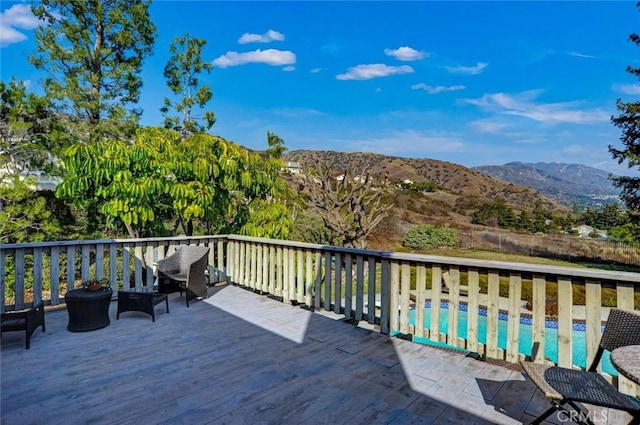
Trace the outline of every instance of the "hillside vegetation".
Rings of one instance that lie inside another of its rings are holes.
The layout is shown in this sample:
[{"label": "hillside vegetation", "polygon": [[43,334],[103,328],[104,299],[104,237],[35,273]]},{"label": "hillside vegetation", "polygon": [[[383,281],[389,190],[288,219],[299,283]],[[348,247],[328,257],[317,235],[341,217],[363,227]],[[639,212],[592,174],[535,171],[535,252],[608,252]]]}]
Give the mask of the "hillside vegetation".
[{"label": "hillside vegetation", "polygon": [[510,183],[457,164],[431,159],[416,159],[395,157],[372,153],[347,153],[328,151],[297,150],[285,154],[285,161],[296,161],[303,168],[313,168],[318,162],[331,162],[336,172],[352,167],[360,174],[368,173],[382,178],[386,174],[391,182],[408,179],[414,182],[435,182],[441,190],[431,196],[432,199],[438,199],[455,208],[458,213],[467,206],[479,205],[485,202],[492,202],[501,197],[517,211],[532,211],[536,203],[547,209],[565,212],[566,208],[554,200],[530,188]]},{"label": "hillside vegetation", "polygon": [[[335,172],[342,172],[347,169],[353,167],[355,173],[361,175],[368,173],[381,180],[386,177],[389,182],[389,193],[387,201],[394,205],[387,217],[378,227],[370,239],[369,247],[380,249],[394,249],[400,246],[403,235],[415,225],[428,223],[448,226],[466,230],[485,227],[472,224],[471,216],[483,203],[492,203],[501,198],[516,212],[525,211],[532,213],[536,206],[560,215],[566,214],[567,208],[556,201],[528,187],[512,184],[457,164],[431,159],[415,159],[395,157],[371,153],[348,153],[325,151],[298,150],[289,152],[284,157],[285,161],[296,161],[304,173],[319,163],[331,163]],[[406,179],[418,183],[435,182],[438,188],[435,192],[424,192],[405,190],[394,184]]]}]

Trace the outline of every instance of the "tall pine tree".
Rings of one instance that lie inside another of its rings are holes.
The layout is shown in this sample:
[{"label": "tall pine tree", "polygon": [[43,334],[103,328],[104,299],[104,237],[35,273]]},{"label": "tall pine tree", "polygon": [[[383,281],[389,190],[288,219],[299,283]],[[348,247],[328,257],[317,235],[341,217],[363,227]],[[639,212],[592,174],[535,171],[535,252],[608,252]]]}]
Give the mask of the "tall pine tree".
[{"label": "tall pine tree", "polygon": [[70,129],[78,141],[93,142],[103,139],[106,135],[128,137],[133,135],[141,111],[136,106],[142,85],[140,73],[144,58],[151,53],[156,29],[149,15],[150,0],[93,0],[79,1],[57,0],[39,0],[32,3],[32,12],[46,24],[36,30],[37,51],[29,58],[32,64],[48,73],[44,83],[46,94],[70,119]]},{"label": "tall pine tree", "polygon": [[[626,161],[628,168],[636,168],[640,169],[640,102],[623,102],[620,98],[617,101],[617,108],[620,114],[616,117],[611,116],[611,120],[614,125],[622,130],[622,134],[620,138],[623,148],[619,149],[610,144],[609,151],[613,157],[620,164]],[[615,186],[622,189],[621,198],[627,208],[630,220],[640,225],[640,177],[623,176],[621,177],[612,177]],[[640,67],[627,66],[627,72],[637,78],[640,78]],[[629,40],[640,47],[640,35],[634,33],[629,36]],[[640,2],[636,5],[640,8]]]}]

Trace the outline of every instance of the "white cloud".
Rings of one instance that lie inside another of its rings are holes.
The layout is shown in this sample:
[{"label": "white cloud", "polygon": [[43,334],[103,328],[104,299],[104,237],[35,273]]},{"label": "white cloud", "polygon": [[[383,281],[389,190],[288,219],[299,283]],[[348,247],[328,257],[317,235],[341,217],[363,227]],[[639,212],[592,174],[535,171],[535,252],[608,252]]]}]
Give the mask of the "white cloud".
[{"label": "white cloud", "polygon": [[282,70],[288,72],[295,71],[295,66],[291,66],[290,64],[290,66],[286,66],[282,68]]},{"label": "white cloud", "polygon": [[508,124],[502,122],[498,122],[494,120],[477,120],[470,123],[476,130],[482,133],[493,134],[499,134],[503,133],[508,126]]},{"label": "white cloud", "polygon": [[303,119],[316,118],[325,115],[324,113],[316,109],[310,108],[275,108],[270,110],[268,111],[276,115],[283,116],[287,118]]},{"label": "white cloud", "polygon": [[350,67],[346,73],[337,75],[335,79],[342,80],[365,80],[393,75],[413,73],[415,72],[413,68],[407,65],[399,66],[390,66],[382,64],[365,64],[363,65],[358,65],[354,67]]},{"label": "white cloud", "polygon": [[310,73],[314,74],[319,73],[322,71],[322,68],[315,68],[311,70]]},{"label": "white cloud", "polygon": [[483,97],[476,99],[464,99],[465,103],[471,104],[482,108],[491,111],[509,115],[522,116],[536,121],[548,123],[566,123],[583,124],[608,121],[610,115],[598,109],[590,110],[583,110],[577,109],[578,102],[538,103],[533,102],[541,92],[538,90],[532,90],[513,95],[502,93],[485,94]]},{"label": "white cloud", "polygon": [[575,51],[571,51],[567,53],[569,54],[568,55],[576,57],[585,58],[595,58],[595,56],[585,54]]},{"label": "white cloud", "polygon": [[399,60],[404,61],[413,61],[417,60],[422,59],[431,55],[427,52],[419,51],[407,46],[396,49],[385,49],[384,52],[386,55],[394,57]]},{"label": "white cloud", "polygon": [[427,92],[431,94],[435,94],[443,92],[463,90],[467,88],[463,85],[443,86],[431,86],[424,83],[421,83],[410,86],[413,90],[417,90],[422,89]]},{"label": "white cloud", "polygon": [[16,4],[0,13],[0,47],[3,47],[26,40],[28,36],[17,30],[32,30],[44,23],[40,21],[32,14],[30,5],[25,4]]},{"label": "white cloud", "polygon": [[481,73],[488,65],[487,63],[479,62],[474,66],[467,67],[463,66],[449,67],[444,67],[448,72],[458,74],[475,75]]},{"label": "white cloud", "polygon": [[241,36],[238,40],[238,44],[257,43],[268,43],[274,41],[282,41],[286,38],[282,33],[270,29],[266,33],[262,34],[258,34],[246,33]]},{"label": "white cloud", "polygon": [[290,51],[284,51],[273,49],[261,50],[259,49],[254,51],[241,53],[233,51],[230,51],[212,61],[212,65],[222,68],[241,65],[249,63],[263,63],[274,66],[288,65],[292,65],[296,63],[296,55]]},{"label": "white cloud", "polygon": [[618,92],[629,95],[640,95],[640,84],[613,84],[613,89]]}]

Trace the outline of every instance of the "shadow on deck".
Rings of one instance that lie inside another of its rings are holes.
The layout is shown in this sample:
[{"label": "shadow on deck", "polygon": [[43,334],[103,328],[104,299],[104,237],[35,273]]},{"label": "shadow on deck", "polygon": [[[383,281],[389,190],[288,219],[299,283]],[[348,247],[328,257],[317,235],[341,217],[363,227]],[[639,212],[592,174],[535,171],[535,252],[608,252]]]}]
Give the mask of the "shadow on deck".
[{"label": "shadow on deck", "polygon": [[284,304],[233,286],[218,287],[209,299],[192,303],[188,310],[177,294],[170,297],[170,314],[161,306],[156,307],[156,322],[152,323],[150,316],[134,312],[124,313],[115,321],[116,302],[112,302],[110,308],[111,325],[103,329],[85,333],[68,333],[66,309],[46,312],[47,331],[34,333],[30,350],[24,350],[24,335],[19,332],[5,333],[2,338],[1,369],[1,422],[8,424],[255,424],[397,424],[526,423],[547,407],[546,402],[518,372],[469,358],[460,353],[433,348],[386,336],[299,308]]}]

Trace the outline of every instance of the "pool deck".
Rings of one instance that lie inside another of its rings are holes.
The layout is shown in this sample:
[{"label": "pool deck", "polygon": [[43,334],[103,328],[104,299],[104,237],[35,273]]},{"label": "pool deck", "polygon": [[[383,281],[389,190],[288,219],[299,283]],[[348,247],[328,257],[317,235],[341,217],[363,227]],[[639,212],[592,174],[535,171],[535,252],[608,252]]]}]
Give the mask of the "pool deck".
[{"label": "pool deck", "polygon": [[[46,332],[36,331],[31,340],[31,350],[25,350],[23,332],[3,333],[1,354],[0,423],[7,424],[388,424],[526,424],[548,407],[548,401],[516,370],[466,357],[464,353],[412,343],[351,324],[330,313],[310,311],[274,300],[234,286],[219,286],[208,299],[191,303],[189,309],[177,293],[170,297],[170,314],[165,313],[163,304],[156,306],[156,322],[143,313],[128,312],[115,321],[116,301],[110,304],[111,325],[93,332],[73,333],[67,331],[68,314],[65,309],[46,312]],[[627,415],[605,409],[610,424],[626,423]]]}]

